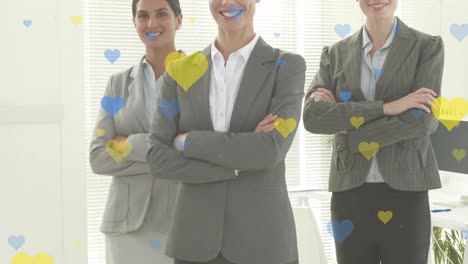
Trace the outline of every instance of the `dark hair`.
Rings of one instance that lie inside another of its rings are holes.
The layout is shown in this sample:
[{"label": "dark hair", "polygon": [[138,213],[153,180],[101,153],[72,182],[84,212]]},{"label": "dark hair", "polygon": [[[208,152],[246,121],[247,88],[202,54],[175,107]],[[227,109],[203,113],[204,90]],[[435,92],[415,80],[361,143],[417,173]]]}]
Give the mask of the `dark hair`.
[{"label": "dark hair", "polygon": [[[179,0],[165,0],[169,3],[170,7],[175,14],[176,17],[180,15],[181,13],[181,9],[180,5]],[[137,3],[141,0],[132,0],[132,12],[134,18],[136,15]]]}]

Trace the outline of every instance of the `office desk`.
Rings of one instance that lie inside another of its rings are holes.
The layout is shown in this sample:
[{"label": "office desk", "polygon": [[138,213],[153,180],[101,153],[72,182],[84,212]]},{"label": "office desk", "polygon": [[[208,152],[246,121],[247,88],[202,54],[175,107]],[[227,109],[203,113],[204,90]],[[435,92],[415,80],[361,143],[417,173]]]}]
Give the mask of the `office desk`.
[{"label": "office desk", "polygon": [[[445,202],[453,201],[454,199],[440,192],[435,191],[431,193],[431,209],[448,208],[453,210],[449,212],[431,213],[431,217],[432,225],[448,229],[463,231],[464,230],[468,230],[468,206],[449,206],[442,204]],[[468,238],[465,245],[464,260],[463,264],[468,264]],[[431,250],[432,252],[432,245]]]}]

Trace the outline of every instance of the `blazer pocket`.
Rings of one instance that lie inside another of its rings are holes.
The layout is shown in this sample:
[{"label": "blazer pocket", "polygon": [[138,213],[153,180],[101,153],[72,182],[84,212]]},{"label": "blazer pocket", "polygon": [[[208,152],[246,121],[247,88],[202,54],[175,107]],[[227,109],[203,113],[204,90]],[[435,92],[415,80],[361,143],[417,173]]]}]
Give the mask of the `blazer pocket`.
[{"label": "blazer pocket", "polygon": [[122,222],[126,220],[128,215],[129,190],[129,183],[115,183],[115,182],[111,184],[109,192],[106,206],[103,218],[103,222],[112,223],[118,223]]},{"label": "blazer pocket", "polygon": [[350,151],[349,146],[346,135],[337,135],[334,140],[333,149],[333,160],[336,171],[340,174],[345,174],[349,172],[353,167],[355,160],[355,154]]},{"label": "blazer pocket", "polygon": [[417,173],[423,170],[427,165],[427,161],[428,157],[427,154],[430,141],[429,137],[422,137],[424,138],[406,140],[399,142],[397,148],[398,148],[397,155],[399,164],[402,169],[407,172],[413,173]]}]

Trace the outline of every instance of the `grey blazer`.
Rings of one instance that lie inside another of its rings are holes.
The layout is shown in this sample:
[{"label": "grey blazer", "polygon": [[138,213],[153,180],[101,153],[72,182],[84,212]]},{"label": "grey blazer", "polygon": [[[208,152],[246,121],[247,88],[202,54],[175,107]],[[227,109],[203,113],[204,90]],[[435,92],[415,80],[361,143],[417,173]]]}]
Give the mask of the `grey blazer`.
[{"label": "grey blazer", "polygon": [[[156,111],[150,132],[150,149],[147,156],[151,174],[158,178],[176,180],[181,182],[172,224],[165,253],[175,259],[204,262],[214,259],[220,251],[230,262],[246,264],[282,264],[294,261],[298,258],[295,225],[285,179],[285,157],[293,141],[296,128],[285,138],[276,130],[270,133],[254,133],[257,124],[272,112],[285,119],[292,118],[299,123],[301,112],[306,65],[303,58],[271,47],[260,37],[246,66],[234,107],[229,133],[214,132],[209,109],[209,95],[211,64],[210,45],[203,52],[209,63],[206,73],[186,93],[169,74],[165,74],[159,100],[178,100],[181,112],[173,119],[167,119],[160,111]],[[184,153],[172,149],[172,142],[176,134],[189,132]],[[180,59],[196,65],[201,65],[193,56]],[[240,170],[239,176],[235,176],[235,169]]]},{"label": "grey blazer", "polygon": [[[94,132],[90,147],[90,164],[94,173],[105,175],[114,176],[111,183],[101,227],[102,232],[108,234],[123,234],[138,229],[143,222],[150,201],[152,189],[155,190],[157,205],[154,228],[162,232],[168,232],[177,191],[177,185],[166,180],[156,179],[149,174],[149,169],[145,159],[148,148],[147,140],[149,127],[149,121],[145,110],[144,89],[143,57],[138,64],[126,70],[113,75],[109,79],[104,95],[114,98],[118,96],[124,99],[124,106],[113,117],[100,107]],[[116,162],[108,153],[106,149],[106,143],[116,135],[127,136],[132,148],[130,153],[121,162]]]},{"label": "grey blazer", "polygon": [[[398,19],[398,30],[392,43],[380,77],[377,83],[375,101],[366,101],[360,87],[360,78],[362,43],[362,29],[355,34],[329,47],[325,47],[321,56],[320,67],[306,94],[303,116],[304,126],[309,132],[321,134],[334,134],[332,158],[329,182],[329,190],[333,192],[348,190],[363,184],[372,164],[359,151],[359,143],[364,142],[377,142],[380,147],[377,156],[379,167],[385,182],[395,189],[410,191],[422,191],[441,187],[438,170],[429,135],[437,130],[438,122],[432,114],[425,113],[420,116],[410,110],[396,116],[385,116],[383,112],[383,104],[400,98],[422,87],[431,88],[440,96],[444,59],[444,46],[441,38],[428,35],[410,28]],[[339,103],[316,102],[307,98],[320,86],[333,92]],[[365,122],[359,129],[355,129],[350,122],[352,116],[365,118]],[[352,92],[351,99],[345,103],[340,99],[340,92]],[[349,130],[347,135],[339,134],[343,130]]]}]

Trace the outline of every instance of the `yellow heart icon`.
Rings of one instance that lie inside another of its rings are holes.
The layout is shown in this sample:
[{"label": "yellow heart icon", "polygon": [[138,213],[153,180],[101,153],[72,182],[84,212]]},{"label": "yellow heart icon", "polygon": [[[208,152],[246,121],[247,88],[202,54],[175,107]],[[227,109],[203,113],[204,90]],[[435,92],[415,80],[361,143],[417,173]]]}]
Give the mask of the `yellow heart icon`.
[{"label": "yellow heart icon", "polygon": [[295,93],[293,94],[299,95],[301,93],[301,89],[297,89],[293,91]]},{"label": "yellow heart icon", "polygon": [[132,147],[131,143],[126,140],[121,141],[113,140],[109,140],[106,144],[106,150],[109,155],[113,158],[116,163],[120,163],[124,158],[128,156],[132,149]]},{"label": "yellow heart icon", "polygon": [[453,149],[452,151],[452,155],[454,156],[456,160],[461,161],[466,155],[466,150],[464,149]]},{"label": "yellow heart icon", "polygon": [[83,21],[83,16],[71,16],[70,19],[72,23],[76,26],[80,25]]},{"label": "yellow heart icon", "polygon": [[97,132],[98,135],[101,136],[105,134],[106,130],[104,129],[98,129]]},{"label": "yellow heart icon", "polygon": [[197,52],[185,57],[171,61],[167,66],[166,70],[171,77],[186,91],[188,91],[194,83],[200,79],[206,72],[208,67],[208,61],[206,57],[203,53]]},{"label": "yellow heart icon", "polygon": [[291,118],[289,118],[286,120],[282,118],[277,118],[274,123],[274,126],[279,133],[285,138],[287,138],[289,134],[295,130],[297,123],[295,119]]},{"label": "yellow heart icon", "polygon": [[190,23],[195,23],[196,22],[196,18],[192,17],[189,18]]},{"label": "yellow heart icon", "polygon": [[53,259],[50,255],[43,253],[38,254],[34,257],[33,257],[26,253],[18,253],[12,257],[10,264],[54,264],[54,260]]},{"label": "yellow heart icon", "polygon": [[351,117],[351,120],[350,121],[353,126],[357,129],[362,126],[363,123],[364,125],[365,119],[365,118],[361,116],[359,117]]},{"label": "yellow heart icon", "polygon": [[449,102],[447,98],[441,97],[437,97],[433,102],[431,107],[434,115],[448,130],[450,132],[454,127],[458,126],[461,120],[463,120],[464,116],[468,114],[468,102],[463,98],[456,98]]},{"label": "yellow heart icon", "polygon": [[362,155],[368,160],[369,160],[376,155],[380,148],[379,144],[375,142],[368,143],[366,142],[361,142],[358,147],[359,150]]},{"label": "yellow heart icon", "polygon": [[73,241],[72,245],[75,247],[81,247],[82,243],[81,241],[77,240],[75,241]]},{"label": "yellow heart icon", "polygon": [[174,60],[175,60],[179,59],[186,56],[183,53],[176,51],[175,52],[171,52],[165,59],[165,68],[167,68],[169,63]]},{"label": "yellow heart icon", "polygon": [[379,211],[378,214],[378,218],[385,224],[387,224],[392,218],[393,217],[393,213],[390,211]]}]

